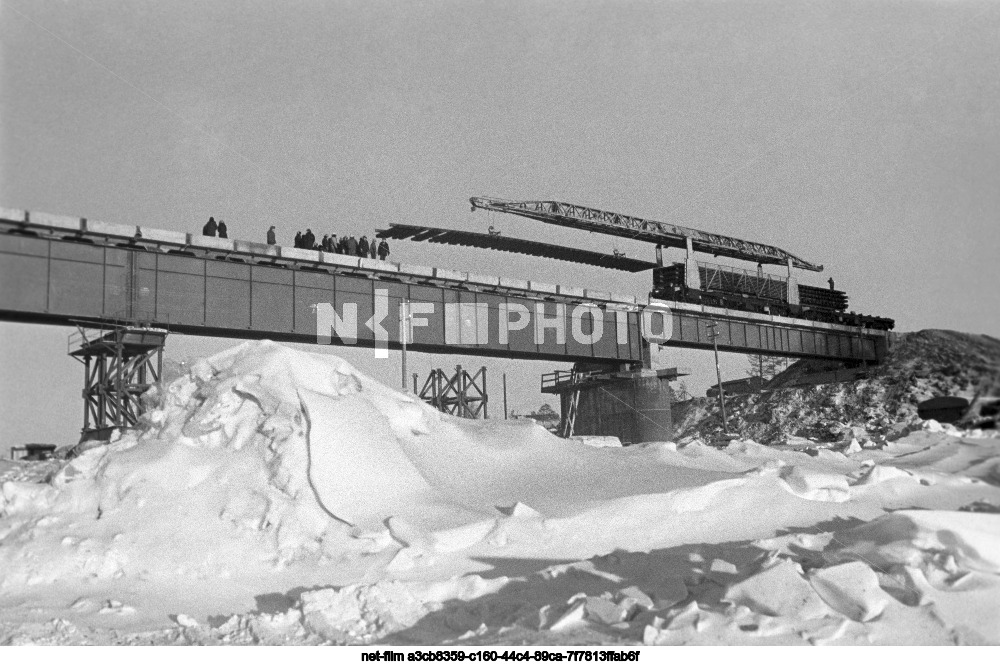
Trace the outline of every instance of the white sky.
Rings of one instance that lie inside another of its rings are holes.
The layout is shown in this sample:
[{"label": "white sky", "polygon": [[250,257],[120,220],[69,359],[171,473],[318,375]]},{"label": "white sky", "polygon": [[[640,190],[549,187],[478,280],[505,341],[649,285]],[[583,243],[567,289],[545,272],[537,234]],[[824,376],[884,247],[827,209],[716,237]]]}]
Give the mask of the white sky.
[{"label": "white sky", "polygon": [[[226,218],[232,236],[261,240],[272,223],[288,243],[297,228],[360,235],[394,222],[483,230],[492,223],[508,234],[650,258],[652,247],[481,212],[469,213],[468,196],[564,200],[772,243],[828,268],[803,280],[820,286],[832,275],[857,311],[894,317],[900,330],[946,328],[1000,335],[1000,39],[1000,4],[993,2],[221,2],[85,2],[2,0],[0,14],[0,205],[193,232],[211,215]],[[0,324],[0,449],[13,443],[74,440],[82,423],[82,368],[65,356],[66,329]],[[643,294],[650,277],[472,250],[396,242],[395,260]],[[500,411],[499,374],[509,372],[513,406],[523,411],[541,404],[537,376],[557,364],[489,361],[494,414]],[[670,351],[668,361],[696,370],[688,385],[701,390],[715,377],[710,355]],[[174,336],[168,343],[169,356],[188,357],[223,348],[230,342]],[[378,366],[368,352],[344,352],[347,358],[388,383],[398,382],[398,355]],[[423,374],[435,366],[483,364],[472,358],[415,356],[410,367]],[[743,362],[733,357],[724,363],[725,379],[743,375]]]}]

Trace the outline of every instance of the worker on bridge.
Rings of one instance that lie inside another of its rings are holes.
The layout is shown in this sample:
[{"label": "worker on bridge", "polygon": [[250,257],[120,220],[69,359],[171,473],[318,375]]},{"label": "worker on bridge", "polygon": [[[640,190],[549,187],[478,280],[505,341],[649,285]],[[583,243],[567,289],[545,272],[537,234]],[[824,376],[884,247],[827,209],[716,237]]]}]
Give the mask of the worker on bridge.
[{"label": "worker on bridge", "polygon": [[367,236],[363,235],[358,243],[358,255],[363,258],[367,258],[369,251],[369,242]]},{"label": "worker on bridge", "polygon": [[275,227],[276,226],[272,225],[267,232],[267,245],[276,245],[276,236]]},{"label": "worker on bridge", "polygon": [[303,244],[303,240],[301,231],[296,233],[294,240],[294,248],[302,248]]},{"label": "worker on bridge", "polygon": [[218,236],[219,238],[228,239],[228,234],[227,227],[224,221],[220,218],[217,226]]},{"label": "worker on bridge", "polygon": [[389,245],[385,239],[382,239],[377,248],[379,258],[384,262],[390,253]]},{"label": "worker on bridge", "polygon": [[315,243],[316,238],[311,229],[307,229],[305,233],[302,238],[303,248],[310,250],[314,249]]},{"label": "worker on bridge", "polygon": [[358,256],[358,243],[356,239],[352,236],[347,238],[346,244],[347,254],[353,256]]},{"label": "worker on bridge", "polygon": [[835,285],[834,281],[832,277],[831,276],[828,280],[830,291],[835,290]]},{"label": "worker on bridge", "polygon": [[214,219],[214,216],[210,216],[208,222],[204,225],[203,230],[203,236],[216,236],[218,225]]}]

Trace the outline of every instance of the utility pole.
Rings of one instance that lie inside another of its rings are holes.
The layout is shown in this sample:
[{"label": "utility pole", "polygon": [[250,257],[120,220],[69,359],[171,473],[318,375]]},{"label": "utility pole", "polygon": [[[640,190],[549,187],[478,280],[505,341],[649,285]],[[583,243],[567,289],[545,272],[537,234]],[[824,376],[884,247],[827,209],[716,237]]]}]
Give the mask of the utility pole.
[{"label": "utility pole", "polygon": [[407,381],[408,377],[407,368],[407,343],[409,324],[408,301],[401,301],[400,316],[401,363],[401,383],[402,389],[405,393],[408,388]]},{"label": "utility pole", "polygon": [[721,377],[721,372],[719,362],[717,340],[718,335],[717,322],[713,321],[708,324],[709,334],[713,342],[713,346],[715,357],[715,362],[717,374],[718,390],[720,407],[722,420],[723,432],[728,435],[727,418],[725,408],[725,403]]},{"label": "utility pole", "polygon": [[505,420],[508,419],[507,393],[507,383],[506,374],[505,371],[502,375],[503,401],[504,417]]}]

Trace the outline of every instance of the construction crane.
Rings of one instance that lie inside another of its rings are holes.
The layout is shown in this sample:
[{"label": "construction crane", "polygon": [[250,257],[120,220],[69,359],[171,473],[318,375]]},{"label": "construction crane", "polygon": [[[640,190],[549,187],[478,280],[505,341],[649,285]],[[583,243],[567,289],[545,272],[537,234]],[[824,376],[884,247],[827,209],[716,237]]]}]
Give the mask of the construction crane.
[{"label": "construction crane", "polygon": [[672,224],[555,201],[513,201],[489,197],[471,197],[472,210],[481,209],[509,213],[552,224],[628,238],[653,243],[659,246],[685,248],[692,252],[698,252],[755,262],[761,264],[772,264],[819,272],[823,270],[823,266],[809,262],[777,247]]}]

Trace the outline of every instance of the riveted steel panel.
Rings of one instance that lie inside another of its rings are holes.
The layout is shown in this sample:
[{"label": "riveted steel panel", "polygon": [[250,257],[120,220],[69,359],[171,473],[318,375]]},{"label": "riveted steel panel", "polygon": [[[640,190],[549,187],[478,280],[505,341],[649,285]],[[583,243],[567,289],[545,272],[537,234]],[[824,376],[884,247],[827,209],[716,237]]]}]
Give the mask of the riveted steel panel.
[{"label": "riveted steel panel", "polygon": [[733,346],[746,347],[747,325],[739,322],[731,322],[730,331],[732,341]]},{"label": "riveted steel panel", "polygon": [[[566,355],[566,343],[565,339],[569,330],[566,306],[560,303],[544,302],[536,303],[532,310],[538,342],[539,352],[555,355]],[[538,320],[539,312],[543,312],[545,320],[551,320],[554,329],[546,326],[543,321]],[[559,334],[560,330],[565,332]]]},{"label": "riveted steel panel", "polygon": [[802,349],[805,354],[814,354],[816,351],[816,334],[809,331],[802,331]]},{"label": "riveted steel panel", "polygon": [[332,282],[330,278],[330,288],[316,288],[296,285],[295,290],[294,331],[297,333],[315,337],[317,330],[317,306],[325,304],[336,306]]},{"label": "riveted steel panel", "polygon": [[334,286],[334,278],[331,274],[324,272],[301,271],[294,271],[294,283],[297,288],[301,287],[333,290]]},{"label": "riveted steel panel", "polygon": [[11,234],[0,234],[0,253],[6,253],[19,254],[33,256],[48,257],[49,251],[50,241],[34,237]]},{"label": "riveted steel panel", "polygon": [[104,247],[96,245],[92,245],[84,243],[66,242],[54,242],[51,246],[51,257],[54,259],[83,262],[97,264],[103,264],[104,260]]},{"label": "riveted steel panel", "polygon": [[[600,328],[600,336],[604,335],[603,322],[603,313],[598,308],[584,305],[569,306],[567,313],[567,327],[566,348],[568,355],[588,357],[593,357],[593,345],[591,341],[595,335],[595,330]],[[598,316],[602,322],[600,326],[595,325]],[[578,335],[583,338],[583,342],[577,340]]]},{"label": "riveted steel panel", "polygon": [[373,293],[373,281],[366,278],[343,276],[338,275],[335,279],[335,287],[338,292],[344,292],[367,295],[370,299]]},{"label": "riveted steel panel", "polygon": [[185,274],[202,276],[205,272],[205,260],[203,259],[175,255],[163,254],[157,255],[157,269],[163,272],[181,273]]},{"label": "riveted steel panel", "polygon": [[100,317],[103,313],[103,286],[104,280],[103,251],[99,251],[101,262],[96,264],[82,261],[52,260],[49,267],[49,281],[48,312],[56,314],[92,317]]},{"label": "riveted steel panel", "polygon": [[442,346],[445,342],[444,303],[441,289],[426,287],[410,286],[410,300],[414,303],[426,303],[433,306],[433,312],[429,313],[419,312],[415,309],[410,309],[411,319],[411,339],[413,344]]},{"label": "riveted steel panel", "polygon": [[292,332],[294,301],[293,289],[290,285],[278,284],[254,280],[251,289],[251,329],[277,333],[287,333]]},{"label": "riveted steel panel", "polygon": [[48,282],[48,261],[46,257],[14,254],[5,254],[0,257],[0,309],[20,311],[39,312],[46,312]]},{"label": "riveted steel panel", "polygon": [[246,330],[250,328],[250,282],[247,280],[206,277],[206,325],[217,328],[226,328],[236,330]]},{"label": "riveted steel panel", "polygon": [[[357,340],[374,340],[374,333],[366,323],[374,314],[373,295],[371,291],[371,281],[338,277],[336,279],[335,308],[338,314],[345,317],[345,308],[350,307],[356,311],[357,321]],[[368,284],[368,293],[362,292],[361,281]],[[341,288],[346,283],[349,288]]]},{"label": "riveted steel panel", "polygon": [[488,336],[483,345],[490,349],[501,350],[505,350],[508,345],[502,345],[499,340],[500,312],[501,305],[505,302],[505,297],[493,294],[477,294],[477,303],[482,303],[486,305],[485,313],[486,319],[486,328],[488,332]]},{"label": "riveted steel panel", "polygon": [[205,263],[205,275],[211,277],[222,277],[231,279],[248,280],[250,279],[251,270],[249,265],[232,262],[208,260],[203,262]]},{"label": "riveted steel panel", "polygon": [[291,286],[293,282],[293,271],[290,269],[255,265],[251,267],[251,279],[255,282]]},{"label": "riveted steel panel", "polygon": [[156,294],[156,320],[175,325],[203,325],[205,320],[205,278],[201,275],[197,275],[161,270],[157,273]]},{"label": "riveted steel panel", "polygon": [[642,351],[641,328],[640,314],[637,312],[628,312],[630,351],[630,358],[637,360],[642,359]]}]

